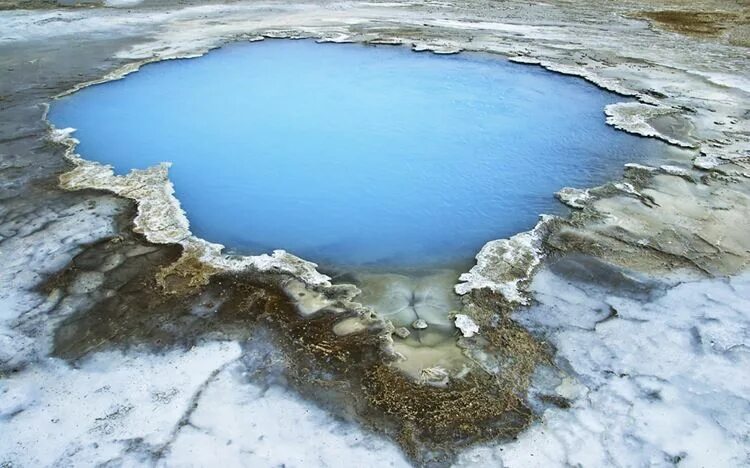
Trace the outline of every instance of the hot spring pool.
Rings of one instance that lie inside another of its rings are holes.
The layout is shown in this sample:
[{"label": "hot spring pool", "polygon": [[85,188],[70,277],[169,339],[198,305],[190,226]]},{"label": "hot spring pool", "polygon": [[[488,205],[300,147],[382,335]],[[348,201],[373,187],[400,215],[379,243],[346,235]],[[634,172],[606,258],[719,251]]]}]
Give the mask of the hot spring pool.
[{"label": "hot spring pool", "polygon": [[540,213],[559,213],[563,208],[552,195],[563,186],[591,187],[619,174],[623,163],[649,158],[661,143],[618,132],[605,124],[603,106],[623,99],[574,78],[480,54],[441,56],[395,47],[369,47],[351,44],[317,44],[311,41],[270,40],[230,45],[196,59],[170,61],[149,65],[124,79],[84,89],[53,104],[48,117],[57,128],[75,127],[82,157],[112,165],[119,174],[171,160],[170,178],[195,234],[239,253],[255,254],[281,248],[324,265],[344,267],[450,266],[471,259],[485,242],[532,228]]}]

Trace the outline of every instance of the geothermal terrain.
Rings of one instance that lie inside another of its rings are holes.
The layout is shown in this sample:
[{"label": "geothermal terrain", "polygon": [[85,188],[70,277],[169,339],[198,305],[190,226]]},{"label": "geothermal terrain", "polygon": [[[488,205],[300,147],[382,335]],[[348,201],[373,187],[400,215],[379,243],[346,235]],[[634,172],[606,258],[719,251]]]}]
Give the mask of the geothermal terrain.
[{"label": "geothermal terrain", "polygon": [[[275,2],[108,1],[83,3],[1,0],[0,5],[0,466],[353,466],[750,466],[750,5],[745,1],[593,1]],[[55,104],[122,78],[122,84],[164,61],[201,57],[228,44],[281,39],[391,47],[439,56],[472,53],[578,79],[622,98],[601,108],[601,122],[655,145],[647,158],[618,163],[610,178],[589,186],[561,186],[548,193],[562,204],[554,213],[534,213],[538,224],[508,236],[488,237],[465,266],[418,273],[343,270],[289,253],[282,244],[266,252],[239,252],[196,234],[171,178],[169,160],[123,172],[85,155],[75,129],[54,125]]]}]

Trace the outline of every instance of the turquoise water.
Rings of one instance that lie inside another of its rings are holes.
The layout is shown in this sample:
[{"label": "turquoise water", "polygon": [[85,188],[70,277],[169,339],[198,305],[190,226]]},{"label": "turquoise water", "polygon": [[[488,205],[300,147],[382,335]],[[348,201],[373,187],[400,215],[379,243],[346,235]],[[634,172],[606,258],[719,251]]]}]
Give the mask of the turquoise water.
[{"label": "turquoise water", "polygon": [[113,165],[119,174],[165,161],[174,162],[169,175],[195,234],[237,252],[254,254],[280,248],[327,266],[437,266],[470,260],[485,242],[532,228],[539,213],[557,213],[563,209],[552,195],[563,186],[593,186],[619,174],[623,163],[648,158],[661,144],[616,131],[604,123],[603,106],[623,99],[580,80],[478,53],[446,56],[412,52],[402,47],[320,44],[309,41],[270,40],[226,46],[198,59],[170,61],[149,65],[124,79],[88,88],[54,103],[49,118],[58,127],[75,127],[82,157]]}]

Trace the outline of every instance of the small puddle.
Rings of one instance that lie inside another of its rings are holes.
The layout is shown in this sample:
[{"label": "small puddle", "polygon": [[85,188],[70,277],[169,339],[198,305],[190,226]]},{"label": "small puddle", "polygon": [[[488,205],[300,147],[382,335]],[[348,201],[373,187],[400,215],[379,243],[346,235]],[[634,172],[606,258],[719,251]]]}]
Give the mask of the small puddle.
[{"label": "small puddle", "polygon": [[[606,104],[624,100],[584,81],[482,54],[465,53],[451,56],[416,53],[402,47],[318,44],[312,41],[268,40],[258,43],[233,43],[197,59],[168,61],[149,65],[124,79],[87,88],[53,103],[48,118],[57,128],[75,127],[79,153],[87,159],[113,165],[118,174],[171,161],[170,178],[195,235],[225,245],[230,252],[254,255],[280,248],[356,279],[363,292],[360,300],[410,333],[396,340],[396,348],[413,357],[414,369],[437,365],[457,370],[452,352],[432,352],[448,345],[455,349],[455,331],[447,316],[460,305],[451,287],[485,242],[531,229],[540,213],[561,213],[565,210],[552,195],[563,186],[589,187],[619,176],[623,163],[648,159],[662,144],[620,132],[606,125],[603,110]],[[339,328],[356,330],[356,324],[348,323]]]}]

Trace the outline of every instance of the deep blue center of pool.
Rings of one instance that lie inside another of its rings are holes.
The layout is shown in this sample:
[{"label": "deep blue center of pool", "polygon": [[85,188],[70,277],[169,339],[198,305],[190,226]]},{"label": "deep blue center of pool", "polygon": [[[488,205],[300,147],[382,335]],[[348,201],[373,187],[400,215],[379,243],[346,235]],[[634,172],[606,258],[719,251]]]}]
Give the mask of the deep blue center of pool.
[{"label": "deep blue center of pool", "polygon": [[562,210],[552,195],[563,186],[592,186],[620,173],[622,163],[647,158],[660,144],[616,131],[604,123],[603,106],[622,99],[578,79],[558,75],[536,67],[514,64],[497,57],[475,54],[448,56],[415,53],[401,47],[319,44],[309,41],[269,40],[258,43],[229,45],[198,59],[171,61],[150,65],[122,80],[87,88],[52,105],[50,119],[58,127],[75,127],[82,157],[113,165],[119,174],[171,160],[170,177],[195,234],[241,253],[259,253],[281,248],[307,259],[335,266],[402,266],[447,264],[471,259],[485,242],[532,228],[539,214]]}]

